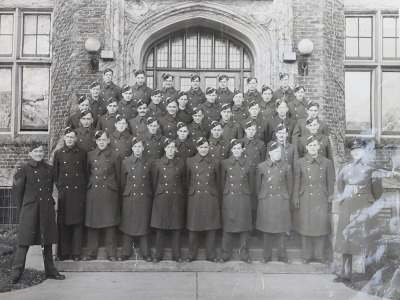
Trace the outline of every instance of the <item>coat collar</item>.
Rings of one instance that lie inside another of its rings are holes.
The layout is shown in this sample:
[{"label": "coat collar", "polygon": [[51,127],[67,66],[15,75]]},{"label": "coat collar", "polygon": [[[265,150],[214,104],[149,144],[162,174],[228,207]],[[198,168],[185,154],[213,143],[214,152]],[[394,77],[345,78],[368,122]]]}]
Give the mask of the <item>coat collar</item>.
[{"label": "coat collar", "polygon": [[197,94],[199,96],[203,93],[201,89],[199,87],[196,91],[191,87],[188,92],[189,93],[192,95]]},{"label": "coat collar", "polygon": [[125,106],[129,105],[134,106],[133,102],[131,101],[133,100],[129,101],[129,102],[124,99],[122,99],[118,102],[121,104],[125,105]]},{"label": "coat collar", "polygon": [[223,93],[228,94],[226,95],[230,95],[231,93],[231,92],[228,87],[227,88],[223,90],[220,88],[217,89],[217,94],[221,95]]},{"label": "coat collar", "polygon": [[176,114],[175,116],[173,116],[167,113],[164,117],[167,121],[172,122],[178,122]]},{"label": "coat collar", "polygon": [[208,101],[205,101],[204,104],[206,107],[210,108],[212,107],[216,109],[220,108],[220,107],[219,103],[216,102],[212,103]]},{"label": "coat collar", "polygon": [[310,154],[306,154],[306,156],[305,156],[307,160],[309,163],[313,163],[314,161],[318,164],[320,164],[322,160],[322,158],[319,154],[316,158],[311,157],[311,155]]},{"label": "coat collar", "polygon": [[204,160],[209,164],[211,161],[212,160],[210,156],[208,155],[204,156],[206,157],[201,156],[198,152],[194,157],[195,161],[198,163],[199,163]]},{"label": "coat collar", "polygon": [[71,148],[66,146],[64,141],[64,145],[61,149],[64,151],[62,152],[69,152],[70,150],[75,153],[79,150],[79,149],[76,144],[72,147]]},{"label": "coat collar", "polygon": [[260,107],[264,109],[268,108],[267,107],[272,109],[275,108],[275,105],[271,99],[269,102],[261,101],[259,103]]},{"label": "coat collar", "polygon": [[243,111],[245,111],[247,108],[245,104],[240,105],[242,106],[237,106],[235,103],[232,107],[232,111],[240,111],[238,110]]},{"label": "coat collar", "polygon": [[161,159],[162,162],[166,165],[167,165],[171,162],[175,165],[177,165],[178,161],[178,158],[177,160],[175,155],[173,159],[171,159],[167,158],[165,154]]},{"label": "coat collar", "polygon": [[98,156],[102,153],[103,153],[107,156],[109,156],[111,154],[112,150],[113,149],[109,146],[111,145],[107,145],[107,146],[102,152],[97,146],[95,150],[92,150],[96,152],[94,153]]},{"label": "coat collar", "polygon": [[170,88],[163,87],[162,90],[161,90],[163,94],[170,93],[168,94],[172,94],[176,91],[174,87],[170,87]]},{"label": "coat collar", "polygon": [[155,134],[153,135],[149,133],[151,132],[147,132],[145,135],[145,137],[149,140],[151,140],[153,138],[158,141],[159,140],[161,139],[162,135],[158,132]]},{"label": "coat collar", "polygon": [[84,135],[87,134],[89,134],[95,130],[93,126],[91,126],[88,128],[84,128],[83,126],[79,126],[76,130],[75,128],[75,131],[80,133]]},{"label": "coat collar", "polygon": [[228,127],[232,128],[234,125],[234,123],[232,119],[228,120],[229,121],[225,123],[221,118],[221,121],[220,121],[223,126],[222,127],[228,126]]},{"label": "coat collar", "polygon": [[292,89],[291,89],[289,86],[287,90],[284,90],[283,87],[280,87],[279,90],[282,94],[292,94],[294,93]]},{"label": "coat collar", "polygon": [[302,106],[306,107],[306,105],[303,98],[303,101],[300,101],[296,99],[292,100],[291,103],[297,107],[301,105]]},{"label": "coat collar", "polygon": [[138,85],[136,82],[134,86],[133,84],[133,89],[137,90],[142,89],[144,91],[146,91],[148,88],[146,84],[145,83],[141,85]]},{"label": "coat collar", "polygon": [[178,147],[182,144],[185,145],[186,148],[189,148],[191,144],[191,140],[187,138],[185,138],[187,139],[183,141],[178,138],[175,141],[176,146]]},{"label": "coat collar", "polygon": [[229,163],[232,165],[234,165],[236,161],[238,161],[240,166],[242,166],[246,163],[246,159],[243,156],[243,155],[237,159],[232,155],[232,156],[228,158]]},{"label": "coat collar", "polygon": [[109,84],[108,84],[103,81],[101,87],[103,89],[113,89],[116,85],[112,82]]},{"label": "coat collar", "polygon": [[156,103],[152,102],[149,104],[149,110],[155,111],[160,110],[161,110],[161,106],[160,108],[159,104],[154,104]]},{"label": "coat collar", "polygon": [[248,90],[246,93],[248,96],[255,95],[253,96],[258,96],[259,94],[258,90],[256,89],[253,91]]},{"label": "coat collar", "polygon": [[99,105],[104,101],[100,99],[100,95],[96,100],[91,96],[90,95],[89,102],[90,106],[92,106],[96,104]]},{"label": "coat collar", "polygon": [[134,119],[137,124],[145,123],[146,125],[146,121],[147,113],[146,114],[144,117],[142,117],[138,114]]},{"label": "coat collar", "polygon": [[188,106],[187,104],[183,110],[179,108],[179,107],[178,105],[178,110],[177,114],[182,111],[186,112],[188,114],[192,114],[190,112],[190,108],[189,110]]},{"label": "coat collar", "polygon": [[261,114],[257,114],[259,115],[254,119],[250,116],[248,117],[244,123],[244,124],[250,121],[256,122],[258,126],[259,125],[263,122],[262,114],[261,116]]},{"label": "coat collar", "polygon": [[270,167],[274,165],[272,164],[276,164],[279,168],[280,167],[282,166],[282,162],[281,160],[274,162],[269,158],[266,160],[267,165],[271,166]]},{"label": "coat collar", "polygon": [[209,142],[214,145],[220,144],[220,145],[224,144],[224,139],[223,141],[222,136],[218,139],[215,138],[211,136],[209,139]]},{"label": "coat collar", "polygon": [[44,166],[44,162],[43,159],[39,162],[35,161],[34,159],[30,158],[27,163],[31,166],[36,168],[39,164],[43,164]]},{"label": "coat collar", "polygon": [[104,115],[107,120],[110,120],[115,118],[116,114],[111,115],[107,110],[107,113]]},{"label": "coat collar", "polygon": [[206,127],[204,123],[203,122],[199,124],[193,121],[192,124],[191,122],[193,128],[197,130],[202,129],[200,130],[204,130]]},{"label": "coat collar", "polygon": [[254,145],[253,146],[258,144],[259,140],[255,139],[257,138],[249,139],[247,136],[243,138],[242,141],[247,145],[252,144],[250,145]]},{"label": "coat collar", "polygon": [[127,129],[122,132],[117,131],[119,130],[115,130],[112,134],[112,136],[116,138],[117,139],[121,139],[121,136],[125,138],[126,140],[129,136],[129,133]]},{"label": "coat collar", "polygon": [[139,157],[136,157],[133,153],[129,158],[135,165],[137,162],[141,162],[143,164],[146,160],[144,156],[143,155]]}]

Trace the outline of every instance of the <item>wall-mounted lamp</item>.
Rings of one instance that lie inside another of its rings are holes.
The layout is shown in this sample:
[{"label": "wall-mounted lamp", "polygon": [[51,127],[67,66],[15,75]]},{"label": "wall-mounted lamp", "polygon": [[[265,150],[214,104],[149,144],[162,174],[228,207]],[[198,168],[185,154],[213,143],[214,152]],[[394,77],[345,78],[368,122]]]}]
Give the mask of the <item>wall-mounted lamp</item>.
[{"label": "wall-mounted lamp", "polygon": [[98,52],[100,48],[100,41],[96,38],[88,38],[85,43],[85,48],[87,51],[91,56],[91,62],[90,60],[91,68],[92,72],[97,72],[99,69],[99,63]]},{"label": "wall-mounted lamp", "polygon": [[309,39],[303,39],[299,42],[298,47],[298,49],[301,55],[301,57],[298,62],[298,74],[303,76],[308,74],[308,56],[310,56],[313,51],[314,46],[313,45],[312,41]]}]

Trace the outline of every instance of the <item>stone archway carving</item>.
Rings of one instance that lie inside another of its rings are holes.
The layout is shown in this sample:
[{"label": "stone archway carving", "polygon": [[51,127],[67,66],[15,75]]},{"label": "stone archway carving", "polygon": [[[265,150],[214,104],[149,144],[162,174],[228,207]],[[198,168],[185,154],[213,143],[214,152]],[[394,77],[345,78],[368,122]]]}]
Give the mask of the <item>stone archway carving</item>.
[{"label": "stone archway carving", "polygon": [[[202,3],[196,2],[187,2],[185,3],[178,3],[161,10],[156,11],[144,18],[139,22],[130,27],[126,40],[126,50],[130,54],[125,56],[126,61],[124,64],[124,74],[130,74],[129,68],[142,67],[146,50],[155,42],[163,37],[176,31],[185,28],[199,26],[211,28],[215,30],[219,30],[232,36],[248,46],[253,56],[254,66],[253,64],[254,75],[258,78],[260,83],[270,83],[273,66],[273,51],[271,34],[259,23],[249,18],[249,15],[220,4],[207,2]],[[133,82],[132,78],[127,78],[129,82]]]}]

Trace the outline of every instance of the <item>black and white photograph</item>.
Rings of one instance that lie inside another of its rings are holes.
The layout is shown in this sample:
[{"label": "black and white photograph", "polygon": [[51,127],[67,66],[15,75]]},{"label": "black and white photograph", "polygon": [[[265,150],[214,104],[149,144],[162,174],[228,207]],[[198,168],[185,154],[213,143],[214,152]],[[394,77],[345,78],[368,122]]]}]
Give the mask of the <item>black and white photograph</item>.
[{"label": "black and white photograph", "polygon": [[5,300],[40,299],[180,299],[184,300],[237,299],[400,299],[400,2],[392,0],[0,0],[0,298]]}]

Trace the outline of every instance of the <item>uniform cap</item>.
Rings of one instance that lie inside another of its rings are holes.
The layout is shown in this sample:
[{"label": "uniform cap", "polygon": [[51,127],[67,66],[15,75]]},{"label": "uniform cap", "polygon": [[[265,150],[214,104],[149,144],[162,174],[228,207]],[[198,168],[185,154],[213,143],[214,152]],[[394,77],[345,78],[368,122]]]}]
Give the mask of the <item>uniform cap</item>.
[{"label": "uniform cap", "polygon": [[132,89],[131,88],[129,85],[124,85],[122,88],[122,93],[126,92]]},{"label": "uniform cap", "polygon": [[39,141],[33,141],[30,146],[30,152],[37,148],[41,147],[42,146],[44,145]]},{"label": "uniform cap", "polygon": [[273,142],[269,147],[269,151],[274,151],[276,149],[280,148],[280,144],[277,142]]},{"label": "uniform cap", "polygon": [[87,98],[84,96],[80,96],[78,99],[78,104],[80,104],[86,100]]},{"label": "uniform cap", "polygon": [[152,92],[152,96],[156,95],[161,94],[161,91],[157,89],[154,89]]},{"label": "uniform cap", "polygon": [[187,127],[187,124],[183,122],[178,122],[177,125],[177,130],[178,130],[184,127]]},{"label": "uniform cap", "polygon": [[319,103],[315,102],[311,100],[309,101],[308,101],[307,105],[307,109],[309,109],[314,106],[316,106],[319,110]]},{"label": "uniform cap", "polygon": [[107,101],[107,105],[112,104],[113,103],[118,101],[113,97],[110,97]]},{"label": "uniform cap", "polygon": [[132,140],[132,146],[133,146],[138,143],[141,142],[143,143],[142,139],[139,137],[134,137]]},{"label": "uniform cap", "polygon": [[233,95],[236,95],[240,93],[241,94],[243,94],[243,92],[239,91],[241,90],[235,89],[233,93],[235,94]]},{"label": "uniform cap", "polygon": [[165,101],[167,104],[167,105],[171,103],[176,103],[176,100],[175,99],[171,97],[167,97],[165,100]]},{"label": "uniform cap", "polygon": [[197,78],[198,78],[200,82],[200,76],[196,74],[191,74],[190,76],[190,80],[193,81]]},{"label": "uniform cap", "polygon": [[188,94],[187,93],[187,92],[181,90],[181,91],[178,92],[178,99],[183,96]]},{"label": "uniform cap", "polygon": [[96,139],[98,139],[105,133],[108,138],[108,135],[106,131],[100,130],[98,131],[96,131],[95,136]]},{"label": "uniform cap", "polygon": [[206,143],[207,142],[208,142],[206,138],[204,137],[199,137],[196,142],[196,146],[200,146]]},{"label": "uniform cap", "polygon": [[204,113],[203,109],[200,107],[194,107],[192,110],[194,115],[195,114],[196,114],[201,111],[202,112]]},{"label": "uniform cap", "polygon": [[250,108],[259,104],[258,101],[254,100],[252,100],[249,104],[248,108]]},{"label": "uniform cap", "polygon": [[113,70],[110,68],[106,68],[103,72],[103,74],[107,74],[105,73],[109,72],[113,73]]},{"label": "uniform cap", "polygon": [[245,127],[246,129],[250,127],[258,125],[256,123],[252,121],[248,121],[247,123],[246,121]]},{"label": "uniform cap", "polygon": [[316,119],[319,124],[319,118],[317,117],[308,117],[306,120],[306,125],[308,125],[315,121]]},{"label": "uniform cap", "polygon": [[138,108],[143,105],[146,105],[147,107],[147,103],[145,102],[141,99],[140,98],[137,102],[137,108]]},{"label": "uniform cap", "polygon": [[283,103],[286,103],[287,105],[287,101],[283,99],[277,99],[275,102],[275,106],[278,107]]},{"label": "uniform cap", "polygon": [[162,78],[164,81],[171,77],[172,79],[173,77],[171,74],[167,73],[163,73],[162,76]]},{"label": "uniform cap", "polygon": [[123,115],[117,114],[115,117],[115,123],[120,122],[118,121],[126,120],[126,119]]},{"label": "uniform cap", "polygon": [[218,74],[217,76],[217,80],[220,81],[223,79],[229,80],[229,77],[227,75],[223,74]]},{"label": "uniform cap", "polygon": [[153,122],[157,122],[158,125],[159,123],[159,122],[157,118],[153,117],[150,117],[146,119],[147,124],[152,124]]},{"label": "uniform cap", "polygon": [[316,137],[314,136],[309,136],[306,141],[306,145],[307,145],[315,141],[318,141]]},{"label": "uniform cap", "polygon": [[348,143],[348,148],[350,148],[352,150],[358,148],[365,148],[366,146],[366,141],[362,139],[358,138],[357,138],[350,140]]},{"label": "uniform cap", "polygon": [[100,86],[100,83],[97,81],[92,82],[89,86],[89,89],[91,89],[97,86]]},{"label": "uniform cap", "polygon": [[166,147],[170,144],[174,142],[174,140],[172,139],[166,138],[164,141],[164,147]]},{"label": "uniform cap", "polygon": [[209,87],[206,88],[206,94],[205,92],[206,95],[214,93],[216,91],[215,88]]},{"label": "uniform cap", "polygon": [[82,118],[88,114],[93,112],[90,111],[92,110],[84,110],[80,112],[79,118]]},{"label": "uniform cap", "polygon": [[283,130],[288,131],[288,129],[285,125],[283,121],[282,122],[278,124],[276,128],[277,128],[277,131],[279,131]]},{"label": "uniform cap", "polygon": [[271,90],[271,92],[273,92],[271,88],[269,86],[265,85],[263,85],[261,90],[262,94],[264,91]]},{"label": "uniform cap", "polygon": [[287,77],[289,76],[288,73],[284,72],[280,72],[279,74],[279,78],[281,81],[284,77],[288,76]]},{"label": "uniform cap", "polygon": [[231,105],[228,103],[224,103],[221,107],[221,111],[228,110],[226,109],[231,109]]},{"label": "uniform cap", "polygon": [[135,69],[134,73],[133,71],[135,77],[136,77],[141,74],[145,74],[144,70],[140,69]]},{"label": "uniform cap", "polygon": [[295,85],[294,90],[295,93],[300,90],[303,89],[305,92],[305,90],[304,86],[300,85]]},{"label": "uniform cap", "polygon": [[222,128],[222,124],[220,122],[216,121],[212,121],[210,127],[210,129],[212,129],[218,126],[221,126]]},{"label": "uniform cap", "polygon": [[232,139],[231,142],[231,147],[232,147],[239,144],[243,147],[244,147],[244,145],[243,141],[236,139]]},{"label": "uniform cap", "polygon": [[251,80],[255,79],[257,82],[257,78],[255,77],[247,77],[246,82],[247,80],[248,85],[249,84]]},{"label": "uniform cap", "polygon": [[65,135],[70,133],[75,131],[70,127],[66,127],[64,131],[64,133]]}]

